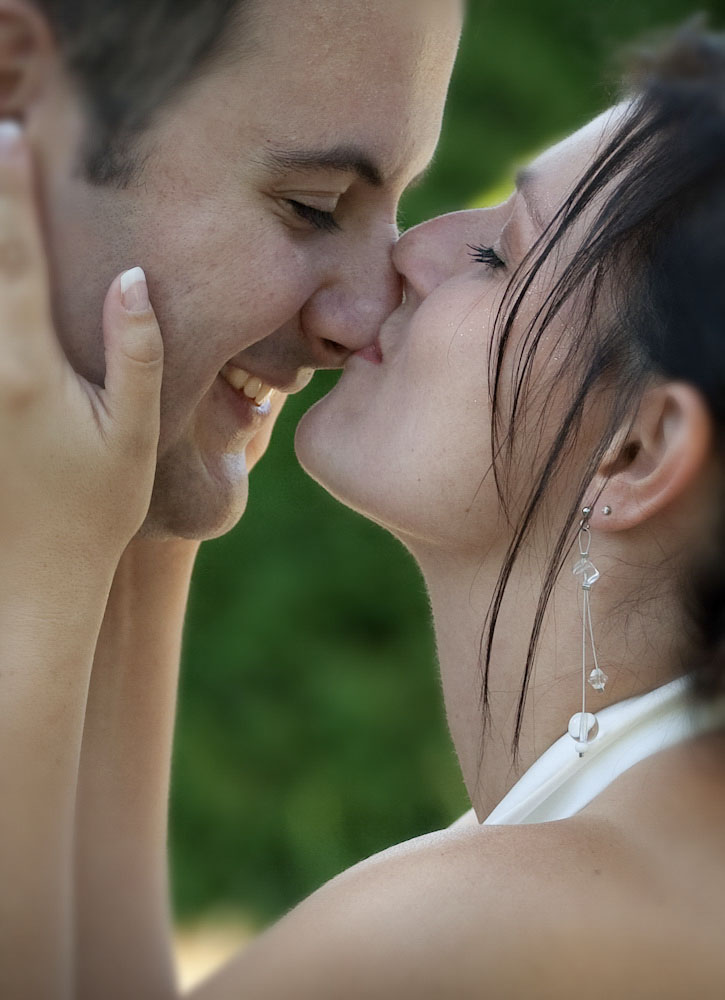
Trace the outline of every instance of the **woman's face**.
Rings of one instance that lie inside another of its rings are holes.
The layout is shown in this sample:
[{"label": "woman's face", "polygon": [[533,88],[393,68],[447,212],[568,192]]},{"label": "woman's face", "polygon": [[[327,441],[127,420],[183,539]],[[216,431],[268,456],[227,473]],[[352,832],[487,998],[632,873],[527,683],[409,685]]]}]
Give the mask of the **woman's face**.
[{"label": "woman's face", "polygon": [[[297,434],[297,453],[305,469],[341,501],[392,530],[415,549],[420,544],[449,549],[489,551],[505,533],[491,467],[489,371],[489,348],[497,311],[510,278],[592,160],[622,113],[618,110],[603,115],[537,159],[523,175],[512,198],[496,208],[456,213],[430,221],[404,234],[397,247],[394,261],[405,281],[405,300],[384,325],[379,336],[379,354],[371,350],[352,356],[337,387],[303,418]],[[502,384],[507,398],[517,341],[579,238],[574,230],[552,264],[542,269],[519,316],[508,351]],[[508,487],[514,496],[532,485],[532,463],[541,444],[540,423],[524,425],[527,449],[519,450]],[[547,364],[555,364],[561,327],[550,327],[539,352],[534,378],[543,378]],[[549,402],[558,394],[545,380]],[[553,420],[562,410],[553,405],[549,414]]]}]

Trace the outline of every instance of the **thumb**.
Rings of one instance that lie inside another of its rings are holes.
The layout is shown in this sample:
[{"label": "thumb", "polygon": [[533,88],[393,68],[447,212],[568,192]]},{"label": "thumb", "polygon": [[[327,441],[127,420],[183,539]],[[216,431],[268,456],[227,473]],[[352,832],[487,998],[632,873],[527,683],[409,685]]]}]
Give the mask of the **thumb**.
[{"label": "thumb", "polygon": [[107,411],[119,430],[129,433],[135,440],[158,440],[159,426],[160,395],[163,365],[163,343],[159,326],[150,303],[146,277],[142,268],[136,267],[116,278],[109,290],[104,308],[103,327],[106,367],[105,392],[105,404]]}]

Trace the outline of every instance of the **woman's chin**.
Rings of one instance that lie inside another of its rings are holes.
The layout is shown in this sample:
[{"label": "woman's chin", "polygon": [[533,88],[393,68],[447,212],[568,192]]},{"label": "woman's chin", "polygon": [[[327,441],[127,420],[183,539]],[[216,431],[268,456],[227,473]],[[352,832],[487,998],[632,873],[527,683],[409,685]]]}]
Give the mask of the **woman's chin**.
[{"label": "woman's chin", "polygon": [[335,495],[335,484],[345,463],[345,450],[340,422],[335,420],[330,398],[332,394],[328,394],[303,415],[297,427],[295,435],[295,451],[300,464],[307,474],[327,490]]},{"label": "woman's chin", "polygon": [[341,503],[372,520],[379,520],[378,509],[381,499],[378,493],[379,477],[362,451],[360,436],[360,421],[344,409],[337,406],[334,391],[314,405],[302,418],[295,433],[295,449],[299,462],[306,473]]},{"label": "woman's chin", "polygon": [[[399,437],[400,423],[383,420],[385,401],[376,400],[377,408],[371,408],[369,395],[350,391],[350,384],[341,382],[306,413],[298,424],[295,437],[295,452],[304,471],[339,502],[390,532],[407,545],[410,538],[429,537],[431,507],[425,487],[425,471],[432,468],[427,456],[423,468],[414,466],[411,470],[400,457],[405,455],[405,441],[409,439],[409,428]],[[434,494],[445,495],[445,491],[435,486]],[[441,513],[433,510],[433,520]]]}]

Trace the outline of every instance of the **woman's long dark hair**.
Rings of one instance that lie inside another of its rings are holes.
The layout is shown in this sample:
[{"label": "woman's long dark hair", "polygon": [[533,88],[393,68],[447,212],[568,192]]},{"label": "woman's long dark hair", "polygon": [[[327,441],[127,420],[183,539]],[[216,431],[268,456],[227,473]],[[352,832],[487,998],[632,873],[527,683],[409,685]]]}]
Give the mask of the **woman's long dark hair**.
[{"label": "woman's long dark hair", "polygon": [[[531,632],[516,720],[513,748],[516,758],[526,699],[538,642],[548,602],[576,532],[587,489],[616,433],[633,419],[645,388],[655,379],[686,381],[698,389],[711,412],[718,458],[725,444],[725,37],[705,32],[700,23],[691,23],[655,53],[641,55],[634,77],[631,102],[622,120],[513,277],[498,315],[490,363],[494,472],[501,502],[509,515],[507,476],[514,462],[518,428],[527,415],[538,349],[545,335],[549,355],[553,330],[565,355],[556,373],[571,387],[568,408],[549,449],[534,476],[534,485],[525,501],[491,601],[482,643],[484,729],[490,718],[488,685],[496,623],[507,586],[551,483],[566,465],[592,399],[607,400],[607,416],[601,439],[571,484],[571,507],[550,554]],[[690,671],[695,692],[705,698],[725,687],[725,515],[712,538],[712,559],[694,569],[685,595],[699,649]],[[525,329],[515,349],[512,385],[504,386],[504,362],[512,348],[512,332],[545,265],[553,263],[564,241],[594,204],[601,205],[574,255]]]}]

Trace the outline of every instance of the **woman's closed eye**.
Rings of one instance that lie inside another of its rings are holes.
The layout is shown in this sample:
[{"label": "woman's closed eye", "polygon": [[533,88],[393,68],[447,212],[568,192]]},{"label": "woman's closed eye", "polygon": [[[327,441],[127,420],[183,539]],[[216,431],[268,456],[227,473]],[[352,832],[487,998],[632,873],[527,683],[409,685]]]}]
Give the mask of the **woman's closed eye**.
[{"label": "woman's closed eye", "polygon": [[471,258],[476,262],[481,263],[494,270],[507,267],[506,263],[496,252],[491,246],[468,245]]},{"label": "woman's closed eye", "polygon": [[295,213],[299,217],[310,224],[316,229],[320,231],[332,233],[340,230],[340,226],[336,220],[333,213],[293,199],[285,199],[285,201]]}]

